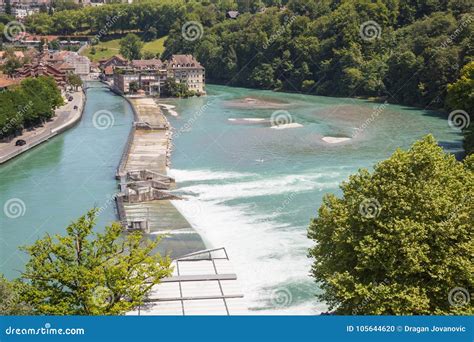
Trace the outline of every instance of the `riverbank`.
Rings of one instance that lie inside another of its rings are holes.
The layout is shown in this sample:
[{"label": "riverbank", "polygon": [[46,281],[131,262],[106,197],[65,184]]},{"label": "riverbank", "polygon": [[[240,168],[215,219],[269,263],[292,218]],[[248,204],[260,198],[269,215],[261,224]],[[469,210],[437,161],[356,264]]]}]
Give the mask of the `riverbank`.
[{"label": "riverbank", "polygon": [[[21,135],[7,143],[0,143],[0,165],[45,142],[75,125],[81,118],[83,111],[86,97],[84,92],[82,90],[72,93],[73,100],[61,107],[55,110],[55,116],[52,121],[45,123],[43,127],[30,131],[26,131]],[[15,146],[16,141],[20,139],[26,141],[26,144],[22,146]],[[73,108],[77,105],[77,109]]]},{"label": "riverbank", "polygon": [[117,196],[116,201],[120,220],[125,229],[140,229],[151,235],[165,235],[159,246],[159,252],[170,255],[174,258],[206,248],[204,242],[187,221],[179,212],[169,200],[180,199],[169,192],[175,181],[166,174],[170,163],[171,143],[171,128],[167,119],[153,99],[149,98],[126,98],[133,108],[135,121],[129,135],[117,172],[117,177],[120,181],[121,195]]}]

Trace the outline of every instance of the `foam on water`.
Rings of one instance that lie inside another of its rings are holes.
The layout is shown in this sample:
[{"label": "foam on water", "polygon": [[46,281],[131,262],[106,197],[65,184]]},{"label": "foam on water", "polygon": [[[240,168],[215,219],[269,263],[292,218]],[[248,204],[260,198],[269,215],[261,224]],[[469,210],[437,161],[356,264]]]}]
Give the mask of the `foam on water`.
[{"label": "foam on water", "polygon": [[240,198],[245,198],[293,193],[315,190],[321,190],[331,188],[335,188],[339,184],[338,180],[328,181],[316,181],[324,176],[320,174],[315,175],[289,175],[270,178],[269,179],[259,176],[260,179],[247,181],[242,181],[224,184],[207,184],[203,183],[180,188],[181,191],[194,194],[201,200],[211,200],[220,202]]},{"label": "foam on water", "polygon": [[[177,179],[195,181],[189,186],[185,186],[179,190],[196,194],[187,200],[173,201],[175,206],[208,243],[210,247],[225,247],[233,263],[249,307],[249,313],[258,314],[312,314],[325,310],[323,305],[317,306],[315,301],[298,302],[294,288],[302,284],[312,282],[308,275],[312,261],[306,257],[307,250],[311,245],[311,241],[307,239],[305,227],[294,227],[278,220],[280,214],[276,212],[263,213],[250,204],[231,205],[225,201],[244,197],[284,195],[297,192],[338,186],[335,179],[341,176],[340,171],[312,172],[300,175],[275,176],[269,179],[246,173],[215,172],[208,170],[172,170],[171,174],[177,175]],[[278,304],[280,293],[285,295],[286,300],[282,308]],[[226,184],[215,184],[216,181],[221,183],[224,179]]]},{"label": "foam on water", "polygon": [[[306,250],[310,245],[303,232],[279,230],[275,228],[279,225],[269,217],[265,218],[260,215],[253,214],[251,208],[244,206],[228,206],[208,201],[201,201],[195,198],[185,201],[173,201],[173,203],[199,233],[215,247],[225,247],[233,264],[250,310],[260,310],[254,313],[260,313],[261,308],[270,313],[275,313],[270,304],[273,300],[271,288],[277,287],[290,281],[306,281],[311,262],[304,254],[296,251]],[[312,304],[306,302],[304,313],[299,305],[294,308],[294,314],[309,314],[314,313]],[[288,314],[291,309],[287,309]]]},{"label": "foam on water", "polygon": [[224,172],[216,172],[209,170],[188,170],[170,169],[168,173],[170,176],[174,178],[176,182],[200,181],[215,180],[228,179],[237,178],[241,178],[255,176],[251,173]]}]

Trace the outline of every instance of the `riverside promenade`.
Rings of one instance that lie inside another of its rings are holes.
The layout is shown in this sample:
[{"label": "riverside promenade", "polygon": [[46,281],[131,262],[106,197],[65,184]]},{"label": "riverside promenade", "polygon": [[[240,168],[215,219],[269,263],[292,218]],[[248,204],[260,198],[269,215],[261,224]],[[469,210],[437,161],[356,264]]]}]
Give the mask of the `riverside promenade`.
[{"label": "riverside promenade", "polygon": [[168,191],[174,186],[174,180],[167,175],[170,160],[171,142],[171,129],[167,119],[153,99],[149,98],[128,99],[134,111],[134,122],[117,173],[117,177],[120,181],[121,195],[117,197],[117,207],[120,221],[127,230],[140,229],[151,235],[165,235],[159,246],[159,253],[168,254],[173,258],[204,249],[205,245],[201,238],[186,220],[173,205],[170,200],[179,199]]},{"label": "riverside promenade", "polygon": [[[77,91],[71,94],[73,96],[73,100],[55,110],[55,116],[53,120],[44,124],[43,127],[38,127],[31,131],[24,131],[22,135],[11,140],[10,142],[0,143],[0,165],[31,149],[45,142],[55,136],[63,132],[77,123],[81,118],[85,102],[85,93],[82,91]],[[15,146],[15,144],[18,139],[26,140],[26,144],[22,146]],[[77,105],[77,109],[73,108]]]}]

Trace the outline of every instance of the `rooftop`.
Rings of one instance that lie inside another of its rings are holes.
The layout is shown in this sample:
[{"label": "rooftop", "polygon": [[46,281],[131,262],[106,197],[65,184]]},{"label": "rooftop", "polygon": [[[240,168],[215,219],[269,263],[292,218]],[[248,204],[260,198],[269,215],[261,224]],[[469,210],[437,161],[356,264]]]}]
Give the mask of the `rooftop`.
[{"label": "rooftop", "polygon": [[168,62],[168,64],[172,66],[170,67],[185,68],[199,68],[204,69],[200,63],[191,55],[172,55]]},{"label": "rooftop", "polygon": [[20,79],[14,78],[8,78],[0,77],[0,88],[4,88],[13,85],[18,84],[20,81]]},{"label": "rooftop", "polygon": [[163,66],[163,62],[159,59],[150,59],[148,60],[132,60],[131,64],[132,64],[133,67],[142,69],[147,68],[159,68]]}]

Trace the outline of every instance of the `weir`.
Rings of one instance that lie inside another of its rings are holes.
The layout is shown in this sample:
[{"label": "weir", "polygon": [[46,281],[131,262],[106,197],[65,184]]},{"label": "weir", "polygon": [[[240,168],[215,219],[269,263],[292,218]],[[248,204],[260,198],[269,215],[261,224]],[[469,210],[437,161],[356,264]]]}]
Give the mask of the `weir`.
[{"label": "weir", "polygon": [[153,235],[165,235],[159,246],[159,251],[163,254],[169,254],[173,258],[204,249],[205,246],[201,238],[173,205],[170,201],[181,198],[170,192],[174,185],[174,179],[167,175],[167,171],[170,161],[171,139],[171,130],[169,122],[153,99],[149,98],[127,98],[134,111],[134,123],[131,129],[116,175],[120,182],[120,193],[116,198],[117,207],[120,221],[125,230],[132,231],[137,229]]}]

